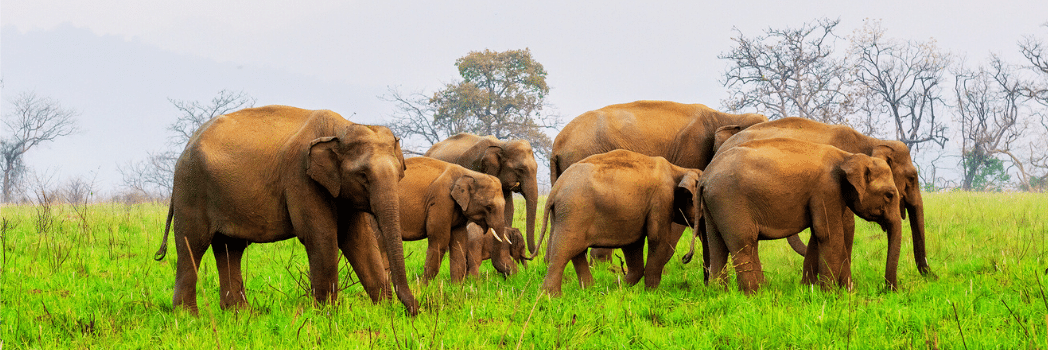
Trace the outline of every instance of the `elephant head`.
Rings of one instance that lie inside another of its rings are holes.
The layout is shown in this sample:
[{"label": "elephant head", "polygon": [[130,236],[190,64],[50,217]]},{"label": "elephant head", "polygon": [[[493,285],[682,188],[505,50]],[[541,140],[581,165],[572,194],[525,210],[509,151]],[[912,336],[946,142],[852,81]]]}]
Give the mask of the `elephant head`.
[{"label": "elephant head", "polygon": [[674,222],[691,228],[694,230],[700,219],[702,214],[697,201],[699,182],[702,171],[695,169],[682,169],[683,171],[680,176],[673,178],[677,182],[677,186],[674,192]]},{"label": "elephant head", "polygon": [[323,137],[313,140],[309,146],[305,172],[336,199],[340,206],[345,206],[373,214],[381,232],[395,289],[399,299],[407,306],[409,313],[416,314],[418,309],[417,303],[408,288],[404,263],[399,210],[398,182],[404,177],[406,168],[399,141],[388,128],[380,126],[369,126],[354,124],[343,130],[339,136]]},{"label": "elephant head", "polygon": [[505,275],[510,275],[517,272],[516,266],[510,258],[508,238],[506,234],[505,215],[505,202],[502,192],[503,185],[495,176],[477,174],[478,176],[465,175],[454,181],[451,191],[451,196],[462,211],[467,220],[476,224],[485,231],[492,230],[498,241],[491,245],[489,255],[496,270]]},{"label": "elephant head", "polygon": [[494,176],[501,182],[504,199],[506,203],[506,211],[507,227],[511,224],[513,219],[514,207],[512,192],[520,193],[524,197],[526,206],[526,228],[528,249],[534,252],[534,229],[538,198],[537,174],[537,164],[535,160],[533,150],[529,142],[525,140],[510,140],[512,141],[483,143],[479,144],[484,149],[475,166],[470,168]]},{"label": "elephant head", "polygon": [[885,278],[889,288],[894,290],[897,285],[897,268],[901,243],[901,230],[900,199],[899,192],[894,182],[892,170],[886,161],[880,158],[868,156],[864,154],[853,154],[845,159],[840,166],[847,183],[851,185],[854,191],[844,191],[844,197],[849,208],[857,215],[866,220],[878,223],[884,231],[888,233],[888,253]]},{"label": "elephant head", "polygon": [[875,157],[884,159],[891,168],[892,174],[900,196],[900,214],[903,219],[907,219],[908,213],[913,241],[914,255],[919,272],[926,276],[934,276],[927,262],[925,250],[925,244],[924,205],[919,182],[918,172],[911,159],[909,148],[902,142],[892,140],[890,141],[882,141],[880,145],[875,146],[872,155]]}]

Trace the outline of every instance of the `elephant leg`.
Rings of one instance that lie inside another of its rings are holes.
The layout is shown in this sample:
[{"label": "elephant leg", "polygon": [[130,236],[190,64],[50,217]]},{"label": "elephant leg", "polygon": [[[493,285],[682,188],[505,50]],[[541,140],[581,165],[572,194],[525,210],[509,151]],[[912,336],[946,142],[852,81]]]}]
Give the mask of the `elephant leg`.
[{"label": "elephant leg", "polygon": [[338,243],[336,238],[332,234],[330,237],[316,238],[307,240],[303,240],[310,266],[310,278],[315,300],[319,303],[326,303],[337,299],[338,285]]},{"label": "elephant leg", "polygon": [[591,286],[594,284],[594,280],[590,270],[586,256],[586,252],[583,250],[571,259],[579,281],[581,288],[586,288]]},{"label": "elephant leg", "polygon": [[339,235],[339,248],[351,266],[358,279],[372,301],[376,303],[382,300],[393,298],[386,268],[385,257],[380,248],[381,242],[371,232],[371,228],[367,221],[370,215],[359,213],[348,216],[345,227]]},{"label": "elephant leg", "polygon": [[843,242],[845,252],[844,253],[844,261],[839,280],[840,285],[843,286],[849,291],[853,288],[851,265],[852,261],[853,246],[855,230],[855,214],[848,208],[843,218],[844,233]]},{"label": "elephant leg", "polygon": [[822,275],[822,263],[820,260],[820,246],[819,242],[813,234],[809,240],[806,253],[803,260],[802,277],[801,283],[807,285],[813,285],[818,283],[818,276]]},{"label": "elephant leg", "polygon": [[437,237],[429,237],[428,242],[428,246],[426,254],[426,260],[424,266],[423,281],[428,282],[437,276],[439,272],[440,265],[447,250],[446,243],[441,242]]},{"label": "elephant leg", "polygon": [[[566,239],[566,237],[572,237],[576,236],[572,230],[567,227],[568,225],[555,225],[553,229],[550,233],[550,239],[547,249],[547,273],[543,283],[542,289],[551,296],[557,296],[561,295],[561,289],[564,271],[569,260],[574,259],[577,255],[586,253],[586,246],[576,240]],[[584,271],[588,274],[588,265]],[[576,272],[581,273],[577,267]]]},{"label": "elephant leg", "polygon": [[237,308],[245,308],[249,306],[246,299],[241,268],[241,261],[244,250],[248,244],[246,240],[232,238],[221,234],[216,234],[212,242],[212,252],[216,260],[216,264],[219,274],[220,296],[220,305],[222,309]]},{"label": "elephant leg", "polygon": [[468,235],[467,236],[466,226],[451,228],[449,265],[450,274],[452,282],[460,282],[465,278],[466,270],[466,247]]},{"label": "elephant leg", "polygon": [[644,277],[644,271],[645,271],[643,254],[644,240],[642,239],[621,248],[625,259],[627,271],[625,280],[626,284],[631,286],[639,282],[642,277]]},{"label": "elephant leg", "polygon": [[594,262],[611,262],[614,251],[614,249],[610,248],[592,248],[589,253],[591,258]]},{"label": "elephant leg", "polygon": [[676,244],[679,240],[681,232],[676,232],[676,227],[673,227],[668,230],[662,230],[672,232],[664,232],[670,235],[666,238],[660,239],[651,239],[651,237],[660,237],[658,236],[652,236],[649,232],[648,253],[648,258],[644,270],[644,278],[646,288],[651,289],[657,288],[660,283],[665,264],[670,260],[674,252]]},{"label": "elephant leg", "polygon": [[728,247],[729,251],[733,251],[733,262],[736,270],[739,288],[746,294],[752,294],[758,290],[765,280],[758,252],[758,241],[754,240],[745,244],[740,247],[729,244]]},{"label": "elephant leg", "polygon": [[198,278],[198,270],[203,256],[211,242],[213,234],[201,218],[194,215],[196,212],[187,212],[185,217],[179,218],[180,227],[176,227],[176,232],[174,236],[175,244],[178,257],[177,262],[175,284],[173,296],[173,305],[176,309],[181,308],[197,314],[197,295],[196,286]]},{"label": "elephant leg", "polygon": [[722,285],[726,283],[726,267],[728,256],[726,243],[715,223],[711,220],[706,220],[706,237],[704,247],[704,257],[709,259],[707,268],[709,277],[707,280],[708,285],[710,281],[714,281]]}]

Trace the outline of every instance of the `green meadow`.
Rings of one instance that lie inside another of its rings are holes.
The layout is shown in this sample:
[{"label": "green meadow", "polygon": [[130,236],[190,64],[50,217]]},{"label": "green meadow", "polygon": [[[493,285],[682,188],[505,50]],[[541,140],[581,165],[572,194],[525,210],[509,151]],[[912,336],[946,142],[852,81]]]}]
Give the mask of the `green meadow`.
[{"label": "green meadow", "polygon": [[423,310],[418,317],[408,317],[396,300],[372,304],[343,260],[340,275],[341,290],[337,304],[315,305],[308,291],[306,252],[297,240],[249,246],[244,259],[244,274],[250,310],[226,311],[219,309],[215,260],[207,253],[201,267],[199,316],[171,309],[176,255],[173,248],[162,262],[152,260],[163,233],[166,205],[12,206],[2,207],[0,286],[0,348],[176,348],[262,349],[267,348],[366,348],[391,349],[492,348],[531,349],[574,348],[844,348],[867,349],[908,348],[989,349],[1048,348],[1048,248],[1048,194],[950,192],[925,194],[929,261],[938,278],[920,277],[914,265],[907,225],[899,271],[900,291],[888,292],[883,289],[886,238],[876,226],[858,220],[853,259],[854,290],[823,290],[799,284],[802,259],[783,241],[762,241],[760,250],[769,283],[755,296],[745,296],[734,287],[704,286],[701,263],[681,264],[680,257],[688,248],[688,239],[682,239],[657,291],[623,285],[620,261],[593,264],[595,287],[580,289],[572,267],[567,267],[562,297],[552,298],[538,293],[546,268],[540,256],[518,275],[502,278],[486,261],[479,278],[450,284],[445,260],[440,276],[426,286],[420,282],[426,241],[404,243],[409,279]]}]

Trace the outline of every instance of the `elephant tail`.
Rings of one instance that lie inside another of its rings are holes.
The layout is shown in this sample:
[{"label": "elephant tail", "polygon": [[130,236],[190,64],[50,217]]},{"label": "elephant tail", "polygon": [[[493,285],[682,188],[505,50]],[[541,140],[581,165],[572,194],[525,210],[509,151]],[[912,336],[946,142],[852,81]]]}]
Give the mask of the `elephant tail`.
[{"label": "elephant tail", "polygon": [[167,241],[169,234],[173,216],[173,198],[166,218],[165,230],[161,245],[157,252],[156,252],[154,256],[154,260],[159,261],[163,260],[165,258],[167,251]]},{"label": "elephant tail", "polygon": [[531,260],[535,258],[538,254],[542,245],[544,239],[546,235],[547,227],[547,223],[552,220],[552,196],[548,196],[546,206],[544,213],[542,221],[542,227],[539,234],[539,238],[537,243],[535,246],[535,251],[532,252],[531,256],[526,259]]},{"label": "elephant tail", "polygon": [[[700,223],[698,219],[696,220],[695,226],[692,227],[693,234],[691,239],[689,251],[682,258],[682,263],[685,264],[689,263],[693,257],[695,248],[695,240],[698,235],[700,227],[698,227]],[[704,202],[703,195],[704,187],[700,186],[698,189],[698,206],[697,211],[700,215],[704,215]]]}]

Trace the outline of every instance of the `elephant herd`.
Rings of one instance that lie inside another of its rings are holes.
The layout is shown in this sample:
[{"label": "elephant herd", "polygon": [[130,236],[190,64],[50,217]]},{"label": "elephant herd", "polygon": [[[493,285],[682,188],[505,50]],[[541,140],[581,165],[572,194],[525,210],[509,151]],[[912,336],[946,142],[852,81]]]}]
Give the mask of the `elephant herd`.
[{"label": "elephant herd", "polygon": [[[931,275],[925,256],[923,203],[908,148],[900,142],[874,139],[847,128],[792,117],[771,121],[759,114],[725,114],[702,105],[657,101],[639,101],[586,112],[573,120],[556,136],[550,158],[552,190],[547,198],[539,241],[534,240],[538,198],[535,158],[529,142],[459,134],[433,145],[424,157],[404,158],[398,138],[386,127],[355,124],[331,111],[274,106],[247,109],[214,118],[197,129],[177,162],[164,239],[155,259],[163,259],[172,226],[177,256],[173,306],[195,312],[197,270],[205,252],[211,248],[219,271],[220,305],[224,308],[247,306],[240,262],[246,245],[297,238],[306,248],[312,294],[319,303],[337,298],[339,252],[347,259],[371,300],[376,302],[396,295],[412,316],[420,309],[408,285],[402,241],[428,239],[423,276],[426,281],[437,276],[444,254],[450,251],[449,268],[453,282],[477,273],[480,262],[489,258],[497,271],[507,275],[536,256],[547,234],[545,292],[559,296],[565,265],[571,260],[583,286],[592,285],[586,252],[591,247],[595,258],[610,256],[610,249],[621,249],[627,265],[626,282],[632,285],[644,278],[647,288],[655,288],[686,226],[693,226],[692,249],[683,258],[690,261],[696,237],[700,240],[707,279],[723,283],[727,259],[732,257],[741,290],[750,293],[765,281],[756,248],[758,240],[786,238],[804,258],[802,283],[851,287],[850,265],[855,215],[878,224],[889,234],[885,278],[889,288],[896,289],[902,218],[910,215],[915,261],[921,274]],[[522,194],[526,205],[524,234],[512,226],[514,216],[513,191]],[[811,227],[812,236],[806,248],[796,234]]]}]

